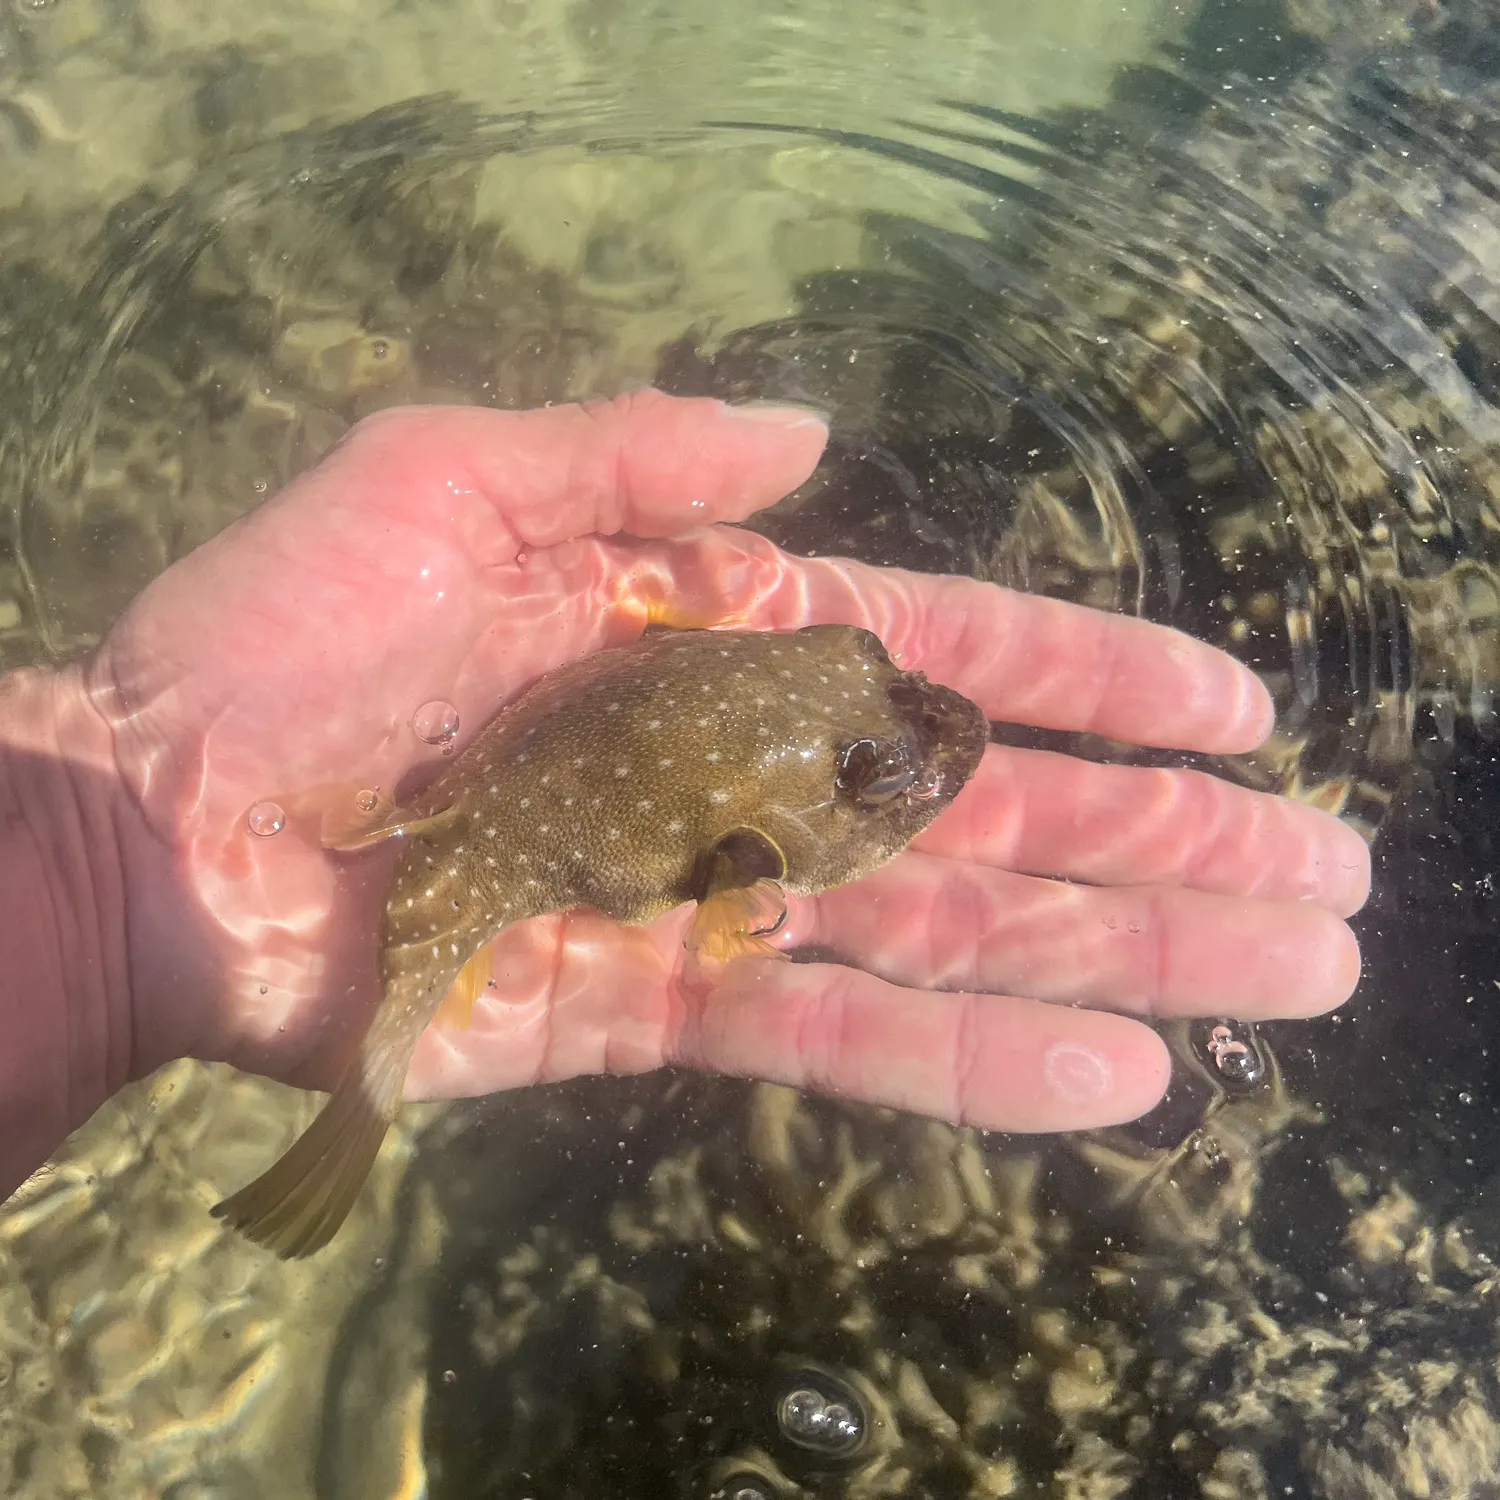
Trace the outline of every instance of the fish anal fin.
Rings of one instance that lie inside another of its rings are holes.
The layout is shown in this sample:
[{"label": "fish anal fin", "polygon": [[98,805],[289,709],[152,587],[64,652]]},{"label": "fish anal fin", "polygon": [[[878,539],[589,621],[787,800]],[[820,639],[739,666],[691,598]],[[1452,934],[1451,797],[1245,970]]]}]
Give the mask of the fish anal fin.
[{"label": "fish anal fin", "polygon": [[451,1029],[464,1029],[471,1023],[473,1010],[480,996],[494,981],[493,949],[486,943],[465,964],[453,981],[442,1003],[434,1015],[433,1024]]},{"label": "fish anal fin", "polygon": [[255,1242],[286,1259],[306,1257],[325,1247],[343,1223],[363,1186],[399,1105],[403,1071],[387,1068],[372,1082],[357,1060],[311,1125],[264,1174],[213,1208],[212,1212]]}]

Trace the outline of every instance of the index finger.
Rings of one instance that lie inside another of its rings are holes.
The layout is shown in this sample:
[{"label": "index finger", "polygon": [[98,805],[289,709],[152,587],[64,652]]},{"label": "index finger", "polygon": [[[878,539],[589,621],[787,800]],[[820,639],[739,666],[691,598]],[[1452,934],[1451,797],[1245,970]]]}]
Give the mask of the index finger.
[{"label": "index finger", "polygon": [[369,415],[298,487],[316,486],[329,496],[352,496],[363,514],[384,513],[419,530],[441,535],[457,526],[489,561],[508,561],[518,550],[543,548],[590,535],[672,536],[708,522],[741,520],[795,490],[815,470],[829,433],[823,419],[804,407],[771,404],[736,406],[711,398],[678,398],[648,388],[603,401],[515,411],[478,407],[396,407]]}]

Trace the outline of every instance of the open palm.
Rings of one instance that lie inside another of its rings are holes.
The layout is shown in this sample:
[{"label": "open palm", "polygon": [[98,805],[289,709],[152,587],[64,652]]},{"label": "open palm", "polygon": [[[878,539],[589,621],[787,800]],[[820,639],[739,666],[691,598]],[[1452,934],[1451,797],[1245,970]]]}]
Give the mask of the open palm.
[{"label": "open palm", "polygon": [[[511,414],[479,409],[403,409],[366,420],[316,470],[163,575],[136,602],[88,667],[88,696],[109,722],[119,769],[138,810],[130,914],[137,1069],[183,1054],[218,1059],[310,1086],[329,1086],[378,999],[376,932],[394,850],[329,855],[297,812],[325,788],[407,790],[446,762],[413,726],[424,703],[454,706],[459,748],[510,697],[558,663],[638,635],[654,602],[688,616],[764,629],[838,620],[875,629],[898,662],[974,697],[993,718],[1216,753],[1251,749],[1270,729],[1271,705],[1256,679],[1224,656],[1167,629],[970,582],[790,556],[733,525],[802,483],[819,459],[827,432],[814,417],[643,393],[608,404]],[[833,948],[848,964],[737,963],[710,992],[681,983],[683,911],[634,931],[582,910],[514,926],[496,944],[496,985],[465,1028],[430,1030],[407,1080],[411,1096],[471,1094],[599,1070],[637,1070],[674,1062],[799,1083],[987,1126],[1052,1130],[1129,1118],[1151,1106],[1166,1083],[1167,1053],[1153,1032],[1127,1015],[1306,1016],[1342,1002],[1358,978],[1358,951],[1343,918],[1364,901],[1370,868],[1363,842],[1329,816],[1192,773],[1113,768],[992,746],[976,779],[910,852],[854,887],[794,902],[781,941]],[[275,836],[257,836],[246,813],[269,800],[292,814]]]}]

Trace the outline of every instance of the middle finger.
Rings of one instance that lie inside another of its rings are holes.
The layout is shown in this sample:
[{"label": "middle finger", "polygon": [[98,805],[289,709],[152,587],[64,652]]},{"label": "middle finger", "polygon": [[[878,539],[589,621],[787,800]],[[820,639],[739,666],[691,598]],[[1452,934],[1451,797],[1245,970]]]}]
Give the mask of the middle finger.
[{"label": "middle finger", "polygon": [[1359,834],[1323,810],[1235,785],[1202,772],[1094,764],[1064,755],[992,745],[959,800],[915,842],[925,853],[1038,875],[1053,875],[1097,885],[1150,884],[1183,885],[1218,894],[1313,902],[1343,917],[1358,911],[1369,894],[1370,852]]}]

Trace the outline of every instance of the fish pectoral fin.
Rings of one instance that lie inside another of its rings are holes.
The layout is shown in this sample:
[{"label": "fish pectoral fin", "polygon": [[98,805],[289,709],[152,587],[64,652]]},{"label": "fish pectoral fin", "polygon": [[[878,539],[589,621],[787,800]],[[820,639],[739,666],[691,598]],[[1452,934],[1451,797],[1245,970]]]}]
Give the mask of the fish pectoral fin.
[{"label": "fish pectoral fin", "polygon": [[213,1208],[212,1213],[284,1259],[305,1257],[324,1247],[342,1225],[365,1182],[399,1106],[404,1069],[385,1067],[372,1082],[357,1059],[312,1124],[264,1174]]},{"label": "fish pectoral fin", "polygon": [[712,962],[726,962],[735,957],[782,955],[767,939],[783,925],[788,911],[782,882],[786,873],[785,855],[775,841],[756,828],[738,827],[723,835],[712,848],[703,864],[698,908],[687,938],[687,946],[698,958]]},{"label": "fish pectoral fin", "polygon": [[725,888],[700,901],[686,939],[686,946],[696,959],[719,965],[743,957],[785,957],[767,938],[782,926],[787,914],[785,894],[779,882],[762,877],[750,885]]},{"label": "fish pectoral fin", "polygon": [[433,1024],[452,1029],[466,1028],[471,1022],[473,1010],[478,999],[494,982],[493,951],[491,945],[485,944],[468,960],[455,978],[433,1019]]}]

